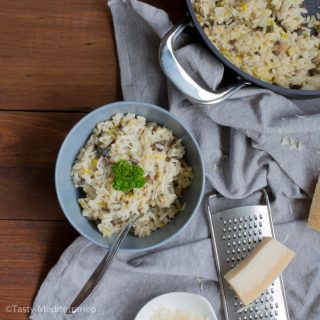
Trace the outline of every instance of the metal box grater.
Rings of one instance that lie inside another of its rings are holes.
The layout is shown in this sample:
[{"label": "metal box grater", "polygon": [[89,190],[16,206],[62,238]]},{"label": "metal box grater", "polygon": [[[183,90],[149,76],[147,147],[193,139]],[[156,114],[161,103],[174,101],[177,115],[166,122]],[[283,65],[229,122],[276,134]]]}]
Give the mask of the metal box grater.
[{"label": "metal box grater", "polygon": [[216,193],[211,194],[207,198],[207,209],[213,248],[219,280],[223,306],[225,314],[226,320],[251,320],[260,319],[283,320],[289,320],[289,316],[287,308],[283,283],[281,275],[274,281],[274,283],[251,304],[246,306],[243,305],[224,279],[224,275],[246,257],[264,237],[275,237],[268,194],[266,190],[261,190],[264,196],[265,204],[261,205],[247,206],[230,209],[219,212],[213,213],[210,207],[210,201],[222,196]]}]

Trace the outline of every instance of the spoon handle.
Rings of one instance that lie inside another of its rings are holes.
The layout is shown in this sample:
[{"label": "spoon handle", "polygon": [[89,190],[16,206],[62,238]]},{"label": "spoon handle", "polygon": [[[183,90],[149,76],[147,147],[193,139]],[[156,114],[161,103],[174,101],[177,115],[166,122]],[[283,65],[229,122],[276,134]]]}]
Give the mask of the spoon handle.
[{"label": "spoon handle", "polygon": [[110,248],[109,252],[105,256],[92,274],[82,289],[67,310],[66,314],[72,314],[76,312],[78,307],[90,296],[97,287],[110,267],[113,261],[115,256],[126,236],[135,222],[136,222],[139,217],[135,218],[137,219],[132,219],[123,229],[119,234],[114,242]]}]

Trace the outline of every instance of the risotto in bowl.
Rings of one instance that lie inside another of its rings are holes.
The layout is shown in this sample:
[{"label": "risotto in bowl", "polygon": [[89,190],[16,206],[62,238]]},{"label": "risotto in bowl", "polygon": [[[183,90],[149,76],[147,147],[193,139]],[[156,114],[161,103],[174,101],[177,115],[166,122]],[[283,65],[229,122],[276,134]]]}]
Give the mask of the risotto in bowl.
[{"label": "risotto in bowl", "polygon": [[61,148],[57,160],[55,177],[58,199],[66,216],[71,223],[83,236],[101,246],[110,247],[115,237],[130,219],[142,214],[122,246],[122,250],[143,250],[155,248],[178,233],[189,221],[197,209],[202,198],[204,186],[204,169],[198,145],[191,133],[171,114],[163,109],[152,105],[138,102],[118,102],[100,108],[88,114],[70,131]]}]

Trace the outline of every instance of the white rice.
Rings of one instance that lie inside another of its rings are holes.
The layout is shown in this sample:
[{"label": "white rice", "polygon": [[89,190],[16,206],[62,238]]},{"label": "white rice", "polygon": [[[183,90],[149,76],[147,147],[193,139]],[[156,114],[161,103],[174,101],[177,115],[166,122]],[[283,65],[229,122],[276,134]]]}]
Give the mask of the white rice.
[{"label": "white rice", "polygon": [[[302,7],[303,0],[194,0],[194,7],[199,21],[209,39],[213,42],[224,56],[242,70],[259,79],[285,87],[310,90],[320,90],[320,55],[319,51],[320,41],[320,22],[314,17],[308,17],[306,9]],[[316,35],[311,34],[311,26],[316,30]]]},{"label": "white rice", "polygon": [[195,313],[193,311],[181,309],[172,309],[164,307],[163,307],[156,310],[149,320],[208,320],[208,317]]},{"label": "white rice", "polygon": [[[129,113],[125,115],[118,113],[112,117],[112,119],[98,124],[85,145],[80,151],[73,167],[71,174],[75,187],[83,189],[85,196],[78,200],[82,208],[83,215],[96,222],[99,230],[104,236],[109,237],[113,234],[120,232],[130,218],[144,212],[144,217],[139,219],[134,228],[135,235],[142,237],[147,236],[153,231],[164,226],[179,212],[183,210],[184,205],[181,200],[181,192],[191,184],[192,170],[183,158],[186,152],[180,140],[175,137],[171,130],[153,123],[147,123],[145,118]],[[129,192],[118,191],[112,188],[113,180],[111,169],[112,165],[120,160],[126,160],[143,167],[146,183],[141,189],[136,188]]]}]

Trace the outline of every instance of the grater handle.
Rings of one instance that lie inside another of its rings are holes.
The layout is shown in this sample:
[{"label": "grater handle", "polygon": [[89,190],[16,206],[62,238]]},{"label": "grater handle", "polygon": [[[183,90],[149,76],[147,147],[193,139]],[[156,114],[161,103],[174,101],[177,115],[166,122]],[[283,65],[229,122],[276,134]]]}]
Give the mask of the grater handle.
[{"label": "grater handle", "polygon": [[[212,248],[213,248],[215,256],[217,256],[218,248],[217,250],[215,235],[213,227],[213,223],[212,214],[210,206],[210,200],[222,197],[218,192],[214,192],[210,194],[209,194],[206,199],[207,213],[208,214],[209,226],[211,237]],[[215,259],[215,260],[219,282],[219,287],[221,294],[222,297],[226,296],[225,295],[224,288],[221,284],[223,280],[221,274],[221,268],[220,264],[219,259]],[[222,301],[225,317],[226,320],[229,320],[228,310],[227,305],[225,299],[222,299]]]}]

